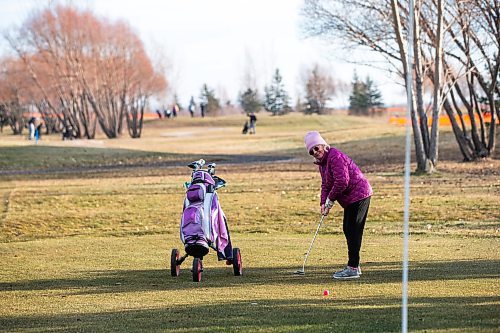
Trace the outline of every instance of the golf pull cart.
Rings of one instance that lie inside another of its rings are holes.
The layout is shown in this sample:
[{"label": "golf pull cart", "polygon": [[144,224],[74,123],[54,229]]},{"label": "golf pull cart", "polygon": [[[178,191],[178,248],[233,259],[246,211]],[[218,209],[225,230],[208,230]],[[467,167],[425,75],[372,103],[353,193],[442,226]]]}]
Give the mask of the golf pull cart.
[{"label": "golf pull cart", "polygon": [[181,257],[178,249],[172,248],[170,264],[171,276],[176,277],[180,275],[180,266],[189,255],[193,257],[192,271],[193,282],[200,282],[203,270],[203,257],[208,254],[210,248],[216,251],[219,261],[224,260],[227,265],[232,265],[235,276],[242,276],[242,262],[240,250],[232,247],[230,236],[225,215],[220,205],[217,192],[219,188],[224,187],[226,183],[223,179],[215,175],[215,163],[208,164],[206,169],[202,169],[206,162],[201,159],[188,164],[188,168],[192,168],[191,181],[184,184],[186,191],[180,228],[180,238],[184,245],[186,253]]},{"label": "golf pull cart", "polygon": [[[178,277],[180,274],[180,266],[189,255],[187,253],[180,257],[180,253],[178,249],[172,249],[171,256],[171,264],[170,268],[172,277]],[[193,281],[196,282],[200,282],[202,277],[203,267],[203,256],[193,257],[192,269],[191,269]],[[242,263],[240,250],[238,248],[234,248],[233,251],[233,261],[232,259],[233,272],[235,276],[242,276]]]}]

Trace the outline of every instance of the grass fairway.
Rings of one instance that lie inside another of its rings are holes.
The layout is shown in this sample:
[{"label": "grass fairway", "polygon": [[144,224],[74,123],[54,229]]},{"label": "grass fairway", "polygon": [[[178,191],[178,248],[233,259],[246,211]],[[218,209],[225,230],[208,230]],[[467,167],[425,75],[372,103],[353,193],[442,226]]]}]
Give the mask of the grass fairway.
[{"label": "grass fairway", "polygon": [[[275,332],[306,331],[370,331],[379,332],[398,331],[400,323],[401,267],[400,263],[401,239],[397,236],[368,235],[362,256],[371,260],[363,265],[363,277],[357,281],[333,281],[330,277],[332,267],[341,267],[345,250],[343,237],[339,235],[320,235],[304,277],[291,276],[291,272],[299,268],[309,241],[309,235],[252,235],[235,233],[234,241],[244,255],[244,276],[234,277],[231,269],[211,255],[205,259],[205,272],[201,283],[191,282],[190,261],[184,262],[179,278],[171,278],[166,268],[170,248],[180,246],[177,236],[154,235],[133,237],[77,237],[5,244],[0,245],[3,254],[1,326],[11,331],[95,331],[99,332],[130,331],[157,332],[166,331],[181,332],[252,331]],[[412,240],[412,264],[410,290],[410,327],[414,330],[494,331],[498,326],[498,261],[477,254],[495,251],[493,244],[477,239],[468,240],[466,247],[462,238],[426,236]],[[331,292],[330,296],[322,296],[325,289]],[[425,253],[433,253],[432,259]]]},{"label": "grass fairway", "polygon": [[[401,285],[404,129],[387,125],[384,120],[338,116],[306,117],[298,114],[280,117],[260,116],[256,136],[240,135],[243,116],[197,119],[180,118],[173,121],[154,121],[147,124],[142,139],[60,141],[59,137],[46,137],[36,146],[20,138],[0,133],[0,259],[0,332],[398,332],[401,320]],[[450,131],[442,130],[439,171],[429,176],[412,176],[409,305],[409,331],[434,332],[497,332],[500,328],[500,211],[500,164],[498,159],[461,164]],[[290,274],[300,267],[319,220],[319,175],[304,150],[301,137],[309,129],[320,129],[329,142],[348,153],[362,167],[374,188],[361,256],[362,278],[352,281],[332,281],[330,273],[346,264],[346,245],[341,229],[342,212],[337,205],[327,219],[314,246],[304,277]],[[229,183],[219,193],[235,246],[242,250],[244,270],[242,277],[233,277],[232,268],[217,260],[213,252],[204,259],[205,272],[200,283],[191,282],[191,257],[183,263],[179,278],[170,277],[169,264],[171,248],[183,248],[178,236],[180,212],[184,195],[182,185],[190,173],[184,165],[201,157],[218,163],[218,174]]]}]

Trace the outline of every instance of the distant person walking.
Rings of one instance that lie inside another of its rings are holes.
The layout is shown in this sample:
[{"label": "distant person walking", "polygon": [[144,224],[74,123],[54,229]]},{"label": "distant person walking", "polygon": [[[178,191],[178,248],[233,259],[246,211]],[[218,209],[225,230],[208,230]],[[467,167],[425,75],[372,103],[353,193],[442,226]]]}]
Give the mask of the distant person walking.
[{"label": "distant person walking", "polygon": [[35,123],[36,119],[33,117],[29,120],[28,125],[28,134],[29,132],[28,139],[30,140],[34,140],[35,138]]},{"label": "distant person walking", "polygon": [[248,133],[251,134],[256,134],[256,126],[257,118],[253,112],[249,114],[249,118]]},{"label": "distant person walking", "polygon": [[37,125],[35,131],[35,139],[37,144],[40,139],[41,141],[42,131],[42,127],[43,123],[41,120]]},{"label": "distant person walking", "polygon": [[318,166],[322,181],[321,188],[320,210],[322,215],[327,215],[336,200],[344,208],[343,223],[343,232],[347,241],[348,253],[348,259],[347,266],[342,270],[333,273],[333,279],[348,279],[359,278],[361,274],[360,264],[360,254],[363,232],[373,191],[371,185],[353,160],[339,150],[329,146],[317,131],[310,131],[304,137],[305,146],[309,154],[314,157],[314,163]]},{"label": "distant person walking", "polygon": [[74,136],[73,129],[71,125],[67,124],[64,129],[62,133],[62,140],[73,140]]},{"label": "distant person walking", "polygon": [[196,109],[196,104],[195,104],[193,96],[191,96],[190,102],[188,108],[188,109],[190,113],[191,117],[194,117],[195,107]]},{"label": "distant person walking", "polygon": [[205,116],[206,105],[203,103],[200,104],[201,117],[204,118]]},{"label": "distant person walking", "polygon": [[171,118],[172,114],[171,110],[167,108],[164,108],[164,118]]}]

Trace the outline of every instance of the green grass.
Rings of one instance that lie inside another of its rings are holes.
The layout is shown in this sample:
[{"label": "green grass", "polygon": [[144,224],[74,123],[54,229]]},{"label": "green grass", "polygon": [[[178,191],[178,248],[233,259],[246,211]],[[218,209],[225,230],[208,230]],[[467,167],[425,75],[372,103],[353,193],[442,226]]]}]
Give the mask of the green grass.
[{"label": "green grass", "polygon": [[[77,237],[4,244],[0,245],[3,254],[1,278],[0,323],[10,331],[91,331],[108,332],[119,331],[168,332],[261,331],[265,332],[346,331],[394,332],[399,330],[400,320],[401,270],[401,238],[397,236],[366,235],[362,256],[370,260],[363,263],[363,277],[356,281],[334,281],[330,278],[331,270],[342,266],[346,249],[341,235],[320,235],[303,277],[292,276],[291,272],[301,266],[304,251],[308,245],[311,235],[257,235],[234,233],[234,243],[242,249],[244,264],[244,276],[232,277],[232,269],[216,261],[214,254],[206,256],[202,283],[191,282],[190,259],[183,264],[179,278],[171,278],[166,268],[170,249],[181,245],[176,235],[124,237]],[[495,244],[478,239],[465,240],[457,238],[426,235],[413,238],[411,244],[409,326],[413,331],[421,330],[494,331],[498,328],[498,282],[500,260],[491,258],[489,254],[495,250]],[[330,296],[322,296],[325,289],[331,292]]]},{"label": "green grass", "polygon": [[[401,319],[401,283],[404,129],[387,125],[383,120],[336,116],[323,117],[294,115],[279,118],[262,115],[259,119],[256,136],[240,135],[243,116],[148,122],[143,139],[60,141],[60,137],[46,137],[37,145],[5,133],[0,135],[0,248],[0,332],[117,332],[399,332]],[[499,240],[500,222],[500,164],[497,159],[461,164],[450,131],[442,130],[439,171],[429,176],[412,176],[411,207],[409,330],[431,332],[495,332],[500,328],[500,264]],[[356,281],[332,281],[330,273],[346,264],[346,247],[341,228],[342,212],[337,205],[323,226],[302,278],[290,275],[300,266],[319,219],[319,174],[303,149],[302,134],[311,129],[320,129],[327,140],[352,156],[365,172],[375,190],[364,237],[362,256],[363,277]],[[218,172],[229,184],[218,192],[231,229],[234,244],[242,250],[245,275],[234,278],[231,268],[216,260],[214,253],[206,257],[202,283],[191,282],[190,258],[183,264],[180,278],[169,277],[169,259],[171,248],[181,248],[178,232],[184,182],[190,174],[184,164],[201,157],[218,163]],[[322,296],[326,288],[332,295]]]}]

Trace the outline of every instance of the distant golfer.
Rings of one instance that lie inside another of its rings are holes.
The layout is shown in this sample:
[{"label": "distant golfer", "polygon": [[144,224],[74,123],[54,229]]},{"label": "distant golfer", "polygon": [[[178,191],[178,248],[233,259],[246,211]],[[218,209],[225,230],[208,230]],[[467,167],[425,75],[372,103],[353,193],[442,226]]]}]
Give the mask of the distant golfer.
[{"label": "distant golfer", "polygon": [[318,165],[322,180],[321,189],[321,214],[327,215],[336,200],[344,209],[343,226],[343,231],[347,241],[348,249],[348,261],[347,265],[344,269],[333,274],[333,278],[338,279],[348,279],[359,278],[361,271],[359,264],[363,232],[366,220],[370,202],[370,198],[373,193],[371,186],[366,178],[355,163],[344,153],[334,148],[330,147],[317,131],[311,131],[306,134],[304,139],[306,148],[310,155],[314,157],[314,163]]},{"label": "distant golfer", "polygon": [[256,115],[252,112],[248,115],[249,119],[249,123],[248,132],[250,134],[256,134],[256,125],[257,119]]}]

